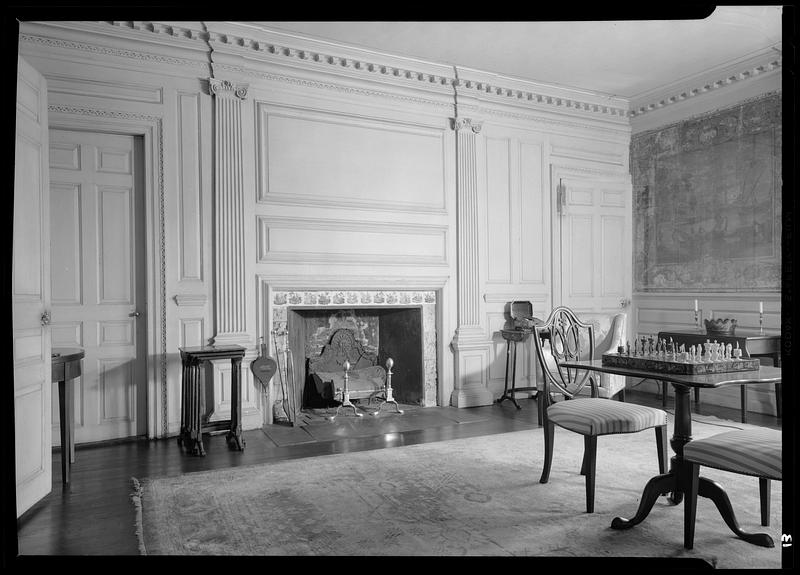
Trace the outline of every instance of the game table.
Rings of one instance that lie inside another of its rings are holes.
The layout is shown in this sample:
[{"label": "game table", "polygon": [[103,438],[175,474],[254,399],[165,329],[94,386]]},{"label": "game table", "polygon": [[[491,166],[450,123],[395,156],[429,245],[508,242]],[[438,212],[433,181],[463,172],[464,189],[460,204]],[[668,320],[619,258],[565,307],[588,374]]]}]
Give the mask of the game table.
[{"label": "game table", "polygon": [[[762,366],[758,369],[749,371],[738,371],[702,374],[678,374],[665,371],[638,369],[603,364],[602,358],[588,361],[563,361],[562,366],[623,375],[635,378],[652,379],[670,383],[675,391],[675,409],[673,434],[670,444],[675,454],[671,459],[669,472],[651,478],[644,488],[636,514],[630,519],[619,517],[614,518],[611,525],[612,529],[629,529],[644,520],[661,494],[671,493],[671,500],[676,504],[681,503],[689,480],[688,466],[683,460],[683,448],[692,438],[690,403],[690,389],[712,390],[731,385],[749,385],[781,382],[781,368]],[[726,524],[740,538],[760,546],[771,547],[775,544],[767,533],[745,533],[739,526],[727,494],[720,484],[700,476],[698,496],[710,498],[714,502]]]}]

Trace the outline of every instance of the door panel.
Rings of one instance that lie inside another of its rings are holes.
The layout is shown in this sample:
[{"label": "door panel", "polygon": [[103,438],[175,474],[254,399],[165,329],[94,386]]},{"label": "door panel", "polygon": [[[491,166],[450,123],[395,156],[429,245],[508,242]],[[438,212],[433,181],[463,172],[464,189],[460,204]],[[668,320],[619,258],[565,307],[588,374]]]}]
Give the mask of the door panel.
[{"label": "door panel", "polygon": [[627,312],[631,296],[632,259],[631,242],[631,187],[628,175],[581,173],[554,166],[552,176],[556,210],[554,217],[554,293],[555,305],[565,305],[580,312],[607,313]]},{"label": "door panel", "polygon": [[14,381],[16,500],[18,517],[51,490],[52,479],[51,454],[51,343],[47,315],[50,311],[49,260],[49,220],[47,149],[48,145],[46,84],[44,77],[19,57],[17,79],[12,284],[12,324]]},{"label": "door panel", "polygon": [[137,414],[146,384],[145,346],[140,343],[145,329],[143,218],[143,194],[136,188],[137,172],[136,143],[134,137],[53,129],[50,136],[51,182],[51,206],[54,216],[51,226],[54,248],[52,261],[53,321],[54,345],[75,345],[78,339],[85,352],[82,375],[75,383],[76,443],[136,436],[145,424]]}]

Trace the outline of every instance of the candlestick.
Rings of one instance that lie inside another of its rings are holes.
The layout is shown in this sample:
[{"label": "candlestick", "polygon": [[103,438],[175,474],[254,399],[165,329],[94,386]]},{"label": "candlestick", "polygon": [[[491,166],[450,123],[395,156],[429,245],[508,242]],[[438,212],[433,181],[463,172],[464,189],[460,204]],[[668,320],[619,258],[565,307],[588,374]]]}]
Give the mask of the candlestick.
[{"label": "candlestick", "polygon": [[698,301],[696,298],[694,301],[694,311],[697,312],[698,310]]}]

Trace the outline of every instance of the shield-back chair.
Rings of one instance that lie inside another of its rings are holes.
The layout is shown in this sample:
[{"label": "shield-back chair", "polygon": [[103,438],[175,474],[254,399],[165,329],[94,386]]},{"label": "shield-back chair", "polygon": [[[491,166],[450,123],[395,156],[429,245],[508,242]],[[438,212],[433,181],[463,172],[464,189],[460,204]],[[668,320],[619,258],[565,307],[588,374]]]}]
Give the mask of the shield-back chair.
[{"label": "shield-back chair", "polygon": [[[600,398],[593,372],[583,369],[566,368],[560,362],[594,359],[594,335],[592,325],[579,320],[573,311],[566,307],[560,306],[553,310],[544,324],[535,328],[534,340],[538,362],[542,370],[543,388],[537,395],[540,416],[544,424],[545,446],[545,461],[540,483],[548,483],[553,453],[555,425],[559,426],[584,436],[584,453],[581,473],[586,479],[586,508],[588,513],[594,512],[595,472],[597,437],[601,435],[636,432],[655,428],[659,471],[662,475],[667,470],[667,413],[662,410],[634,404]],[[591,397],[577,397],[588,384]],[[555,401],[557,395],[563,396],[563,400]]]}]

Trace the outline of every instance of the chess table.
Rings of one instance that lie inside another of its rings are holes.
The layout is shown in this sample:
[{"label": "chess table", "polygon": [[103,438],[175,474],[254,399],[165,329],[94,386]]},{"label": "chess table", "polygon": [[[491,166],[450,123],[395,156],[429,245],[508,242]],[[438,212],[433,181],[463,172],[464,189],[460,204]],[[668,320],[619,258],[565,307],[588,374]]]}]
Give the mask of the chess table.
[{"label": "chess table", "polygon": [[[771,358],[775,367],[781,367],[781,336],[757,331],[737,330],[732,334],[709,334],[698,331],[662,331],[658,333],[658,338],[689,346],[704,343],[708,340],[727,344],[729,343],[742,349],[743,357],[764,357]],[[781,383],[775,383],[776,407],[776,414],[778,418],[782,418],[782,390]],[[747,386],[741,386],[741,421],[746,424]],[[699,389],[695,388],[695,401],[699,403]],[[666,402],[666,387],[663,396],[663,401]]]},{"label": "chess table", "polygon": [[[743,385],[777,383],[781,382],[781,369],[770,366],[760,366],[757,370],[716,373],[697,375],[677,374],[646,369],[604,365],[601,359],[585,361],[570,361],[560,363],[565,367],[617,374],[637,378],[660,380],[665,384],[670,383],[675,391],[674,429],[670,444],[675,454],[671,459],[669,472],[650,478],[639,499],[638,509],[632,518],[614,517],[610,528],[617,530],[629,529],[641,522],[648,516],[655,503],[662,494],[670,493],[670,499],[675,505],[680,504],[686,491],[689,476],[683,454],[685,445],[692,440],[692,423],[690,405],[690,390],[700,388],[711,390],[731,385]],[[698,495],[712,500],[727,526],[739,537],[754,544],[768,547],[774,544],[769,534],[745,532],[738,524],[729,497],[720,484],[700,476]]]}]

